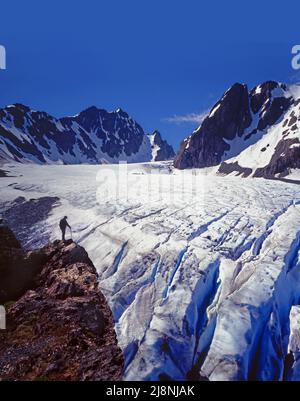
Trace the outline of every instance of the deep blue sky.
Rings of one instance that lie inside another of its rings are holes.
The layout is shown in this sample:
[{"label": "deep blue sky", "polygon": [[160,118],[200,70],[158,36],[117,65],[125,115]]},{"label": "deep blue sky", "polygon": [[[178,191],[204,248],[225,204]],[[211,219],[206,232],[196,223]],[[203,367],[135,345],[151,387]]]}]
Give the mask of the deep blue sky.
[{"label": "deep blue sky", "polygon": [[256,0],[247,3],[242,1],[150,0],[87,0],[83,1],[51,0],[2,1],[1,8],[0,43],[7,48],[7,71],[0,71],[0,107],[13,103],[20,102],[39,110],[44,110],[58,117],[74,114],[91,105],[111,110],[121,107],[139,122],[148,133],[156,128],[175,146],[197,126],[196,122],[179,124],[165,121],[169,117],[200,113],[210,107],[230,85],[237,81],[248,83],[250,87],[269,79],[291,82],[297,80],[297,73],[291,69],[291,46],[300,43],[300,0],[280,2]]}]

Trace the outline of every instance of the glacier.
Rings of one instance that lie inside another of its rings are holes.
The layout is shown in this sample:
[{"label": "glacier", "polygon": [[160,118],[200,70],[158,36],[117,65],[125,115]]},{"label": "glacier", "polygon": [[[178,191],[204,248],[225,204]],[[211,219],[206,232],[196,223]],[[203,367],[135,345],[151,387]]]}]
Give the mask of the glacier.
[{"label": "glacier", "polygon": [[[243,178],[236,176],[219,177],[214,168],[177,170],[168,162],[149,163],[112,165],[4,165],[9,176],[0,178],[1,197],[0,212],[14,230],[26,248],[41,246],[59,237],[58,220],[66,214],[72,227],[72,238],[86,249],[100,276],[100,286],[113,312],[118,340],[126,359],[125,380],[182,380],[207,378],[211,380],[299,380],[300,331],[300,194],[298,184],[259,178]],[[34,213],[34,222],[28,215]]]}]

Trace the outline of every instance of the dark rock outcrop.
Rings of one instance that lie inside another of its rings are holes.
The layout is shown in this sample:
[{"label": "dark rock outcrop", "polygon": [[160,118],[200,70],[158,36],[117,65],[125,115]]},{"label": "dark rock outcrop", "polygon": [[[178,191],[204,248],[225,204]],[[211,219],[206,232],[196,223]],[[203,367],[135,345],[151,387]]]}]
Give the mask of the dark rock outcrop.
[{"label": "dark rock outcrop", "polygon": [[[36,274],[32,275],[30,283],[26,279],[23,288],[23,295],[17,299],[6,292],[6,299],[2,298],[2,302],[10,301],[7,310],[7,330],[0,330],[0,380],[121,380],[124,363],[122,353],[117,344],[111,311],[104,297],[98,288],[98,278],[96,270],[84,249],[70,240],[65,242],[57,241],[37,251],[38,257],[35,261]],[[1,244],[1,258],[6,254],[6,258],[13,264],[18,263],[18,275],[24,268],[28,255],[23,251],[11,231],[6,228],[0,232]],[[8,274],[8,265],[2,273]],[[6,247],[2,247],[5,241]]]},{"label": "dark rock outcrop", "polygon": [[[296,138],[292,139],[281,140],[277,145],[274,153],[268,165],[264,167],[256,169],[253,177],[258,177],[273,178],[276,174],[279,177],[285,177],[290,171],[290,169],[300,169],[300,141]],[[293,145],[297,145],[294,148]]]},{"label": "dark rock outcrop", "polygon": [[239,166],[238,162],[230,163],[223,162],[220,166],[218,170],[218,173],[222,175],[222,174],[227,175],[233,172],[236,172],[238,176],[239,175],[244,176],[242,177],[247,177],[252,173],[252,169],[248,168],[244,168],[240,166]]}]

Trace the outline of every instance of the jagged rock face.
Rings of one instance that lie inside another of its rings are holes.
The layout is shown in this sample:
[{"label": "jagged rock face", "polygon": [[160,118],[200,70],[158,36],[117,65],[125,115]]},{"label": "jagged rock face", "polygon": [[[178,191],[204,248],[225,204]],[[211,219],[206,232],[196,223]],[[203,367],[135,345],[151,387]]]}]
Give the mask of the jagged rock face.
[{"label": "jagged rock face", "polygon": [[175,153],[173,147],[166,142],[168,141],[163,140],[160,133],[158,131],[154,131],[152,134],[148,135],[149,138],[151,143],[152,153],[152,161],[159,161],[170,160],[174,158],[175,157]]},{"label": "jagged rock face", "polygon": [[222,98],[213,108],[209,116],[205,119],[200,127],[187,139],[183,142],[174,163],[175,167],[179,168],[200,167],[204,167],[219,164],[222,156],[229,147],[224,139],[233,139],[236,135],[241,136],[245,128],[249,126],[251,122],[247,85],[235,84],[226,92]]},{"label": "jagged rock face", "polygon": [[152,155],[150,141],[140,125],[135,122],[127,113],[120,109],[110,112],[93,106],[72,117],[57,119],[44,112],[34,111],[26,106],[20,104],[16,104],[0,110],[0,160],[14,160],[19,162],[52,163],[62,163],[69,164],[88,163],[115,162],[121,161],[136,162],[151,161]]},{"label": "jagged rock face", "polygon": [[39,253],[43,258],[37,263],[39,272],[36,276],[30,289],[8,308],[7,315],[7,329],[0,331],[0,380],[121,380],[123,372],[123,357],[116,340],[111,312],[104,297],[98,288],[98,276],[93,265],[84,249],[70,240],[66,242],[57,241],[41,249]]},{"label": "jagged rock face", "polygon": [[[220,164],[219,173],[226,174],[234,172],[246,176],[251,175],[269,177],[274,175],[287,173],[289,169],[298,167],[298,151],[294,148],[297,141],[294,137],[291,142],[282,126],[279,138],[276,130],[292,105],[295,109],[299,105],[292,96],[287,86],[273,81],[268,81],[254,88],[248,93],[246,85],[235,84],[227,91],[219,102],[214,106],[209,115],[202,124],[190,137],[183,141],[179,152],[175,159],[174,165],[178,168],[207,167]],[[297,118],[294,112],[289,121],[295,134],[298,129],[295,125]],[[283,148],[286,155],[285,160],[279,157]],[[266,144],[258,145],[266,140],[268,135],[269,139]],[[257,144],[258,149],[253,152],[253,146]],[[263,158],[260,153],[266,151]],[[279,144],[280,140],[284,141]]]},{"label": "jagged rock face", "polygon": [[265,129],[266,127],[271,126],[276,123],[293,102],[293,100],[291,96],[285,97],[284,95],[287,90],[287,86],[273,81],[268,81],[254,88],[250,93],[250,101],[251,109],[254,115],[258,113],[259,119],[256,130],[261,131]]}]

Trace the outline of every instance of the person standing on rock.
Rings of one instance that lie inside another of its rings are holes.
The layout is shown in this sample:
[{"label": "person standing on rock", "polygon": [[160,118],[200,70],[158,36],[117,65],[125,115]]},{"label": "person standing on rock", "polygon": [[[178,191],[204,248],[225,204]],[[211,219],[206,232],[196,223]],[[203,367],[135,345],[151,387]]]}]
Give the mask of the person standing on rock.
[{"label": "person standing on rock", "polygon": [[64,216],[64,218],[60,220],[59,225],[60,228],[62,232],[62,241],[65,241],[65,235],[66,229],[68,226],[71,230],[71,226],[68,224],[67,220],[67,216]]}]

